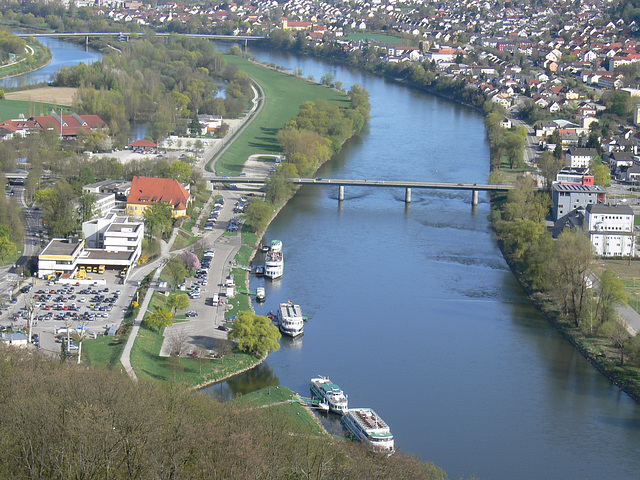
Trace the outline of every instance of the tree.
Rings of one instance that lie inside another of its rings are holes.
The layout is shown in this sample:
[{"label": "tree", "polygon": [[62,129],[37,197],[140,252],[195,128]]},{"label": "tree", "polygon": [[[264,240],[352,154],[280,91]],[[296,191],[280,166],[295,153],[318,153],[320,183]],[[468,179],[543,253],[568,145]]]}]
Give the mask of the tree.
[{"label": "tree", "polygon": [[145,318],[145,322],[149,328],[153,329],[157,329],[158,333],[163,327],[169,326],[173,324],[173,314],[168,310],[164,308],[160,308],[149,314]]},{"label": "tree", "polygon": [[174,289],[185,279],[188,273],[183,262],[181,258],[175,255],[167,264],[164,268],[164,272],[166,272],[170,279],[172,283]]},{"label": "tree", "polygon": [[188,270],[197,270],[201,268],[201,265],[197,255],[190,251],[185,250],[181,254],[181,258],[184,262],[185,266]]},{"label": "tree", "polygon": [[241,351],[250,352],[259,355],[268,352],[274,352],[278,350],[280,346],[278,342],[281,336],[278,328],[271,324],[270,320],[265,316],[257,315],[249,311],[240,311],[229,336],[228,337],[237,342],[237,346]]},{"label": "tree", "polygon": [[564,314],[572,316],[578,328],[582,319],[583,309],[588,292],[588,279],[594,260],[593,247],[587,235],[580,231],[572,229],[565,229],[554,243],[553,254],[548,263],[548,274],[553,287],[552,293]]},{"label": "tree", "polygon": [[178,310],[186,310],[190,304],[189,299],[187,294],[183,293],[173,293],[168,296],[166,304],[170,309],[173,309],[173,315],[175,316]]},{"label": "tree", "polygon": [[601,276],[598,288],[598,298],[596,306],[596,316],[600,319],[601,323],[605,323],[613,319],[615,312],[614,308],[616,304],[621,304],[626,305],[628,301],[625,284],[609,269],[606,269]]},{"label": "tree", "polygon": [[273,208],[263,200],[253,197],[247,206],[245,212],[247,217],[247,221],[251,226],[254,232],[260,232],[264,231],[273,213]]},{"label": "tree", "polygon": [[614,347],[619,349],[620,353],[620,366],[624,366],[624,356],[628,343],[631,338],[631,336],[619,320],[615,319],[602,324],[599,330],[601,334],[609,339]]},{"label": "tree", "polygon": [[544,151],[541,155],[538,164],[538,168],[545,182],[545,188],[550,192],[552,184],[555,180],[558,173],[565,164],[562,158],[558,158],[548,151]]},{"label": "tree", "polygon": [[4,263],[6,258],[11,257],[16,254],[17,250],[16,244],[10,240],[8,236],[2,235],[0,238],[0,259],[4,265]]},{"label": "tree", "polygon": [[333,85],[334,79],[335,78],[333,74],[329,73],[327,73],[321,77],[321,83],[324,85],[329,86],[329,87]]},{"label": "tree", "polygon": [[163,236],[172,227],[173,221],[173,208],[169,202],[157,202],[144,211],[145,233],[151,238],[158,236]]},{"label": "tree", "polygon": [[591,164],[591,172],[594,177],[594,185],[600,185],[604,187],[609,187],[611,184],[611,172],[609,168],[600,161],[594,159]]},{"label": "tree", "polygon": [[96,210],[95,206],[97,201],[97,196],[92,193],[85,192],[81,195],[79,199],[80,207],[80,213],[81,221],[85,222],[92,219],[96,215],[100,215],[100,212]]}]

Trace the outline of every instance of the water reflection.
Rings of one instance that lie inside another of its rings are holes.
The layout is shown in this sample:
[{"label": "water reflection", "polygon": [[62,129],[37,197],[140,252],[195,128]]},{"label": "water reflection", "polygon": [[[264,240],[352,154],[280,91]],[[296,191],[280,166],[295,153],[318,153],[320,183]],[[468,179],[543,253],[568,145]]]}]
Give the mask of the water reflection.
[{"label": "water reflection", "polygon": [[237,396],[247,394],[260,389],[280,385],[280,381],[268,364],[265,362],[242,374],[237,375],[226,381],[201,390],[221,400],[228,401]]}]

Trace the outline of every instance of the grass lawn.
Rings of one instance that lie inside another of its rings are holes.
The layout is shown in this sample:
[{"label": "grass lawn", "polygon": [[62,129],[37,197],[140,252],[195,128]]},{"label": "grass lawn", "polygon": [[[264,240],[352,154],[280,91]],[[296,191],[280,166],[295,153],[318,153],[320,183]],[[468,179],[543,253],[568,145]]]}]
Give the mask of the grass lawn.
[{"label": "grass lawn", "polygon": [[202,237],[197,237],[186,231],[182,229],[180,229],[172,246],[171,251],[179,250],[193,244]]},{"label": "grass lawn", "polygon": [[640,262],[636,260],[632,261],[629,266],[628,259],[604,259],[599,261],[595,269],[599,274],[606,268],[611,269],[616,276],[624,283],[628,297],[628,302],[630,306],[640,313]]},{"label": "grass lawn", "polygon": [[313,417],[311,413],[296,401],[298,395],[294,392],[286,387],[279,385],[280,386],[267,387],[237,398],[233,401],[243,407],[253,408],[270,406],[268,411],[276,415],[283,414],[292,418],[300,425],[307,427],[315,434],[323,434],[324,432]]},{"label": "grass lawn", "polygon": [[344,39],[356,41],[365,40],[371,40],[384,43],[407,44],[407,43],[404,39],[388,35],[369,33],[351,33],[344,37],[346,38]]},{"label": "grass lawn", "polygon": [[[21,113],[28,118],[35,115],[51,115],[51,108],[55,108],[57,113],[60,114],[60,106],[55,104],[29,101],[25,100],[13,100],[5,99],[0,101],[0,121],[18,118]],[[68,107],[64,107],[62,113],[66,115],[72,113]]]},{"label": "grass lawn", "polygon": [[[0,78],[22,74],[44,66],[52,59],[52,53],[48,48],[39,42],[27,43],[27,45],[33,49],[33,54],[25,52],[24,54],[15,56],[13,60],[15,63],[8,65],[0,66]],[[30,56],[33,60],[30,66],[28,59]]]},{"label": "grass lawn", "polygon": [[314,84],[293,76],[254,64],[245,59],[232,55],[225,55],[225,59],[231,64],[235,64],[263,87],[266,97],[264,106],[259,115],[235,141],[216,163],[217,175],[236,175],[241,172],[241,168],[250,155],[262,153],[267,154],[277,154],[282,153],[276,139],[277,132],[293,117],[298,113],[299,107],[303,102],[323,99],[334,102],[348,102],[347,95],[322,85]]},{"label": "grass lawn", "polygon": [[114,370],[122,367],[120,360],[124,347],[127,341],[127,335],[109,336],[100,335],[95,339],[89,339],[84,341],[82,347],[82,363],[89,366],[100,369]]},{"label": "grass lawn", "polygon": [[229,374],[250,366],[258,361],[257,357],[236,351],[220,359],[206,358],[202,359],[187,357],[160,357],[159,353],[164,337],[158,332],[149,330],[143,326],[138,333],[131,354],[131,363],[138,377],[163,381],[173,380],[183,382],[189,386],[195,386],[211,380],[221,379]]}]

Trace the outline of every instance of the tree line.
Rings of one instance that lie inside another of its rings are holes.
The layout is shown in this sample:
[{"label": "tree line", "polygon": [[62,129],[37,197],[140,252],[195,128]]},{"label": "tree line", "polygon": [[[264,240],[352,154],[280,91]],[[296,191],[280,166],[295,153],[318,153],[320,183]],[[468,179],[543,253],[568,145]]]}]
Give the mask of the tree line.
[{"label": "tree line", "polygon": [[323,100],[305,102],[301,105],[299,113],[278,132],[277,139],[286,157],[274,173],[269,177],[265,187],[265,202],[258,199],[252,199],[246,209],[247,221],[256,232],[264,230],[273,213],[273,207],[291,197],[296,190],[289,178],[313,176],[318,167],[340,151],[344,143],[354,135],[361,131],[365,124],[370,118],[370,107],[369,92],[357,84],[352,86],[348,93],[349,103],[346,107]]},{"label": "tree line", "polygon": [[591,242],[587,234],[576,228],[566,228],[555,240],[544,224],[551,205],[550,193],[536,190],[532,178],[519,179],[515,189],[502,198],[494,198],[491,216],[491,221],[507,259],[532,296],[548,315],[558,320],[573,332],[572,337],[577,339],[584,338],[590,343],[598,343],[617,352],[619,365],[623,366],[629,353],[633,365],[640,366],[640,336],[631,337],[619,321],[615,306],[628,303],[624,283],[609,270],[605,270],[598,279],[595,274],[596,259]]},{"label": "tree line", "polygon": [[143,381],[134,382],[120,373],[81,368],[35,353],[0,345],[0,405],[4,414],[0,418],[0,479],[138,479],[149,478],[178,480],[227,478],[296,479],[355,478],[382,479],[447,479],[446,474],[435,466],[400,454],[390,457],[369,454],[360,444],[335,440],[331,437],[314,435],[310,429],[276,408],[251,409],[236,402],[223,403],[174,383],[162,385]]}]

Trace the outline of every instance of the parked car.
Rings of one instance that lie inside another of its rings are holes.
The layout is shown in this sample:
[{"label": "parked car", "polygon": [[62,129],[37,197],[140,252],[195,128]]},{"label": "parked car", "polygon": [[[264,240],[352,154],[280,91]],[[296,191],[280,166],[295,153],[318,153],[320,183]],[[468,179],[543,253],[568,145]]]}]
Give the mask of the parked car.
[{"label": "parked car", "polygon": [[224,325],[221,325],[216,328],[219,330],[225,331],[227,332],[231,330],[230,328]]},{"label": "parked car", "polygon": [[186,317],[194,317],[198,316],[198,312],[194,311],[189,311],[185,313]]}]

